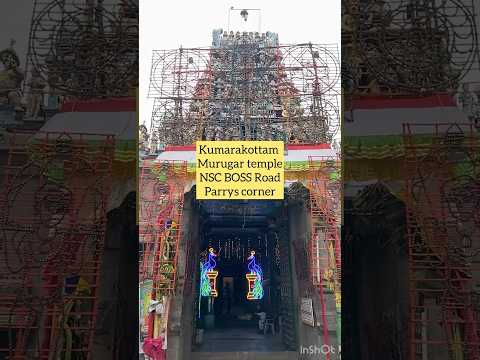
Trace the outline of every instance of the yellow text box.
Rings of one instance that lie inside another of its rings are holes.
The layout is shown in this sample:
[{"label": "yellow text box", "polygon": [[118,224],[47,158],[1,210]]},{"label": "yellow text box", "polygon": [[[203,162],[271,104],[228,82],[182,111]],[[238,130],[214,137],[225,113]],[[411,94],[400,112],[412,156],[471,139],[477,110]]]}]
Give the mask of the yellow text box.
[{"label": "yellow text box", "polygon": [[284,143],[280,141],[197,141],[196,146],[196,199],[209,199],[284,199]]}]

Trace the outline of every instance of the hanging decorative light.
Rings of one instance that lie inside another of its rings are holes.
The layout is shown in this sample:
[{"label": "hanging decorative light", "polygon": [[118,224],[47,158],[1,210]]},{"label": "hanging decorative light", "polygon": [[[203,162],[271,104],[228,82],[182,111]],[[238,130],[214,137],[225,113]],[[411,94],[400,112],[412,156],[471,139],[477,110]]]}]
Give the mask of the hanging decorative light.
[{"label": "hanging decorative light", "polygon": [[218,292],[216,288],[216,280],[218,276],[218,271],[214,270],[216,266],[216,260],[217,254],[215,254],[214,250],[211,246],[209,249],[207,261],[204,263],[202,263],[201,270],[201,276],[200,278],[201,282],[200,287],[201,295],[205,297],[218,297]]},{"label": "hanging decorative light", "polygon": [[251,250],[251,254],[247,260],[249,261],[248,266],[249,272],[246,276],[248,282],[248,286],[249,290],[247,296],[247,300],[257,300],[262,299],[264,294],[263,287],[263,272],[260,266],[256,262],[255,255],[255,251]]}]

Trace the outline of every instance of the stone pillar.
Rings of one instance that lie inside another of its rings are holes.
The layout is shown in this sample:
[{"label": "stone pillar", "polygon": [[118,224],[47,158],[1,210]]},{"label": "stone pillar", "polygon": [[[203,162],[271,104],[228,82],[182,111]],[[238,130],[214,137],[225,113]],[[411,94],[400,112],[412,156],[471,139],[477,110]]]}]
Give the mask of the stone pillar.
[{"label": "stone pillar", "polygon": [[[295,311],[296,325],[298,329],[298,351],[303,350],[302,359],[323,359],[325,356],[322,351],[330,351],[330,360],[334,360],[339,359],[338,353],[339,345],[337,340],[336,327],[336,314],[335,297],[333,293],[324,289],[324,297],[328,327],[328,342],[323,338],[322,309],[322,305],[319,294],[319,288],[312,285],[309,261],[309,245],[311,233],[311,225],[309,205],[309,199],[306,192],[306,188],[304,192],[300,192],[295,196],[289,197],[288,210],[289,240],[292,263],[292,282],[295,302],[294,307]],[[315,326],[313,327],[302,322],[301,305],[301,298],[312,298],[315,321]]]}]

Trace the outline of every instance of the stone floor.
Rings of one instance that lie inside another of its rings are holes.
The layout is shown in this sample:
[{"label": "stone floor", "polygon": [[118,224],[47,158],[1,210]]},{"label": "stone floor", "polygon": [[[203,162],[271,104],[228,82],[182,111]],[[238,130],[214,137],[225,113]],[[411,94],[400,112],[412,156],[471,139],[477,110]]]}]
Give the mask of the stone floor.
[{"label": "stone floor", "polygon": [[218,329],[205,331],[203,338],[203,344],[194,350],[198,352],[280,352],[286,350],[282,342],[279,334],[273,335],[270,332],[265,335],[262,333],[258,333],[255,329],[247,328],[232,328],[228,329]]},{"label": "stone floor", "polygon": [[282,351],[284,352],[195,352],[190,354],[188,360],[298,360],[299,356],[297,352]]}]

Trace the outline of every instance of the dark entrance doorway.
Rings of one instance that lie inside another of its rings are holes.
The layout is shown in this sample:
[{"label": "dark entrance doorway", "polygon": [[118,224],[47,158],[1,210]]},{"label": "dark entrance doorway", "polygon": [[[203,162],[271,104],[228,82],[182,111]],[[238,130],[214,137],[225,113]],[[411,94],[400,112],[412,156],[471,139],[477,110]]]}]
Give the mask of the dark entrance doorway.
[{"label": "dark entrance doorway", "polygon": [[[290,283],[283,289],[291,289],[291,274],[282,263],[288,262],[290,254],[283,242],[288,242],[286,218],[282,201],[200,201],[198,207],[201,219],[199,238],[200,248],[200,259],[196,262],[200,273],[201,260],[205,261],[210,248],[214,249],[218,274],[215,284],[219,296],[214,297],[202,296],[200,290],[200,279],[197,275],[196,288],[195,315],[196,339],[193,350],[201,352],[224,352],[255,351],[276,352],[289,350],[289,344],[284,341],[283,333],[293,331],[285,328],[291,323],[285,320],[293,313],[291,297],[291,291],[281,291],[283,284]],[[248,265],[251,251],[255,251],[256,264],[261,267],[263,278],[262,284],[263,294],[260,299],[248,299],[249,285],[246,275],[250,272]]]}]

